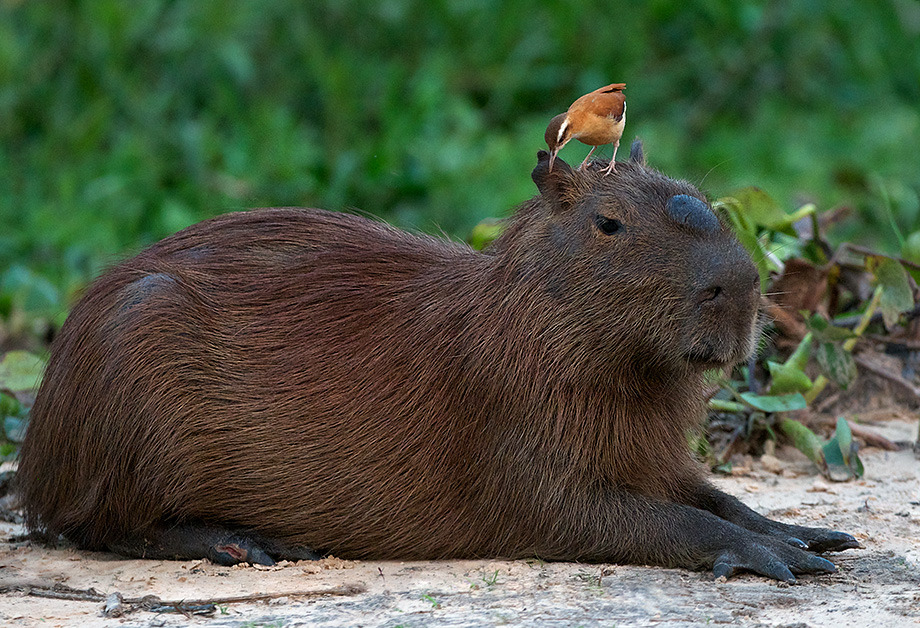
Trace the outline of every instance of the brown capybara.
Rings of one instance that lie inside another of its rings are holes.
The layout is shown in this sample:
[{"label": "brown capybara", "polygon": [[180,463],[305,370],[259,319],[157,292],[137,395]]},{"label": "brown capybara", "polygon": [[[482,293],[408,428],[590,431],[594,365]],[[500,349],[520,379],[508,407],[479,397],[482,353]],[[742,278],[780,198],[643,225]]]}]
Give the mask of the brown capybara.
[{"label": "brown capybara", "polygon": [[353,559],[415,559],[496,557],[639,563],[713,569],[718,576],[747,570],[790,582],[796,573],[833,572],[832,563],[811,553],[857,546],[851,535],[770,521],[710,485],[688,450],[686,434],[699,427],[704,411],[703,371],[734,364],[750,354],[758,334],[759,288],[755,266],[697,189],[646,167],[638,142],[627,161],[606,177],[596,162],[580,172],[557,160],[552,172],[542,150],[533,177],[540,194],[517,209],[503,235],[482,253],[458,243],[404,232],[363,217],[315,210],[268,209],[225,215],[184,229],[102,275],[75,307],[54,344],[21,454],[19,481],[29,526],[45,535],[62,535],[81,547],[153,558],[208,558],[226,564],[331,554]]}]

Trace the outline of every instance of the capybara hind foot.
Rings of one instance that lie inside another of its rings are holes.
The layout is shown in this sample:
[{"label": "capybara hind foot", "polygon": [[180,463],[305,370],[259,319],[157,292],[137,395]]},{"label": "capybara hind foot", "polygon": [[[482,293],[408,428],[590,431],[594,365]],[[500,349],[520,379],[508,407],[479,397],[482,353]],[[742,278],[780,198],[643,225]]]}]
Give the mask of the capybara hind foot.
[{"label": "capybara hind foot", "polygon": [[243,563],[275,565],[273,557],[281,559],[298,560],[318,559],[319,555],[307,548],[290,548],[277,542],[262,538],[257,535],[215,527],[191,524],[183,524],[174,526],[153,528],[140,535],[109,544],[110,551],[128,556],[142,558],[184,560],[206,558],[215,563],[226,566]]}]

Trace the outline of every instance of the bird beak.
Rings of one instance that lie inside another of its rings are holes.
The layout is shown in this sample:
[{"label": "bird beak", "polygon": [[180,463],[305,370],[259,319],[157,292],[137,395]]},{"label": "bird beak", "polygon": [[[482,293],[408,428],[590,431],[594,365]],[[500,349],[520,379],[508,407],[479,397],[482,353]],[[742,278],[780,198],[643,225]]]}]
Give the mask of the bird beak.
[{"label": "bird beak", "polygon": [[555,149],[550,152],[548,168],[548,172],[551,172],[556,155],[559,149]]}]

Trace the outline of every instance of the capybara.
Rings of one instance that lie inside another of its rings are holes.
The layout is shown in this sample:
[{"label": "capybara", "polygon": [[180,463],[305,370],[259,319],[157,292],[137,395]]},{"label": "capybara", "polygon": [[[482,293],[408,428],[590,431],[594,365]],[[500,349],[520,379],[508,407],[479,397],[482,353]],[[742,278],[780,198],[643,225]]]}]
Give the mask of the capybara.
[{"label": "capybara", "polygon": [[759,335],[759,278],[753,263],[698,190],[647,167],[639,143],[609,176],[597,161],[578,171],[558,160],[551,172],[543,150],[532,175],[540,194],[516,209],[503,234],[482,253],[450,240],[413,234],[355,215],[303,209],[264,209],[230,214],[195,224],[103,273],[74,308],[54,343],[21,454],[19,481],[28,524],[37,534],[62,535],[80,547],[149,558],[208,558],[224,564],[306,558],[329,553],[351,559],[432,559],[494,557],[633,563],[713,569],[717,576],[747,570],[789,582],[798,573],[833,572],[834,564],[812,553],[858,546],[849,534],[772,522],[710,485],[688,449],[687,434],[700,427],[705,407],[704,370],[731,366],[750,355]]}]

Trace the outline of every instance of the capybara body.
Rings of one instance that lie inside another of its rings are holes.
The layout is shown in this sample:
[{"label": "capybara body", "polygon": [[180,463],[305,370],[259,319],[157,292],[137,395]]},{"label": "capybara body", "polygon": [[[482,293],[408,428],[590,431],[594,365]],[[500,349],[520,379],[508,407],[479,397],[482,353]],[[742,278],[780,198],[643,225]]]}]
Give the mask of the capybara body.
[{"label": "capybara body", "polygon": [[57,339],[34,407],[19,470],[22,498],[31,528],[66,537],[81,547],[156,557],[215,556],[211,546],[234,546],[217,560],[262,562],[313,550],[348,558],[525,557],[711,567],[725,576],[744,568],[789,581],[792,572],[832,570],[832,564],[801,549],[843,549],[856,543],[847,535],[771,522],[709,486],[687,449],[686,434],[699,427],[704,407],[703,370],[735,363],[749,354],[757,337],[758,283],[753,263],[695,188],[646,168],[637,144],[630,160],[605,177],[596,164],[579,173],[558,161],[550,173],[544,152],[533,175],[541,194],[518,208],[501,238],[483,253],[442,239],[410,234],[362,217],[314,210],[272,209],[229,214],[187,228],[104,273],[74,308]]}]

